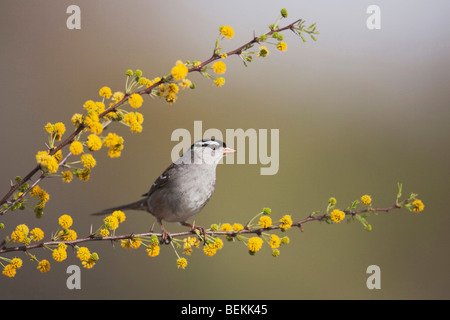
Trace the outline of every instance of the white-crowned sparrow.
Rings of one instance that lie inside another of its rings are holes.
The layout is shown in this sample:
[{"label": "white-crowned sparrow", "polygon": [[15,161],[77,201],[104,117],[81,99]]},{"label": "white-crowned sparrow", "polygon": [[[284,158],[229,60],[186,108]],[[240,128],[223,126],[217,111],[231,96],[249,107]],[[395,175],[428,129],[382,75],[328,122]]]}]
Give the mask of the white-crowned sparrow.
[{"label": "white-crowned sparrow", "polygon": [[227,147],[225,143],[219,140],[211,139],[205,139],[196,142],[177,160],[168,167],[155,181],[148,192],[142,195],[144,198],[135,202],[107,209],[93,215],[99,215],[108,214],[118,210],[146,210],[154,216],[159,224],[163,233],[163,239],[166,240],[169,235],[163,226],[162,221],[173,222],[178,222],[183,225],[192,227],[187,220],[198,214],[207,203],[214,192],[216,179],[216,168],[219,161],[227,154],[237,152],[234,149]]}]

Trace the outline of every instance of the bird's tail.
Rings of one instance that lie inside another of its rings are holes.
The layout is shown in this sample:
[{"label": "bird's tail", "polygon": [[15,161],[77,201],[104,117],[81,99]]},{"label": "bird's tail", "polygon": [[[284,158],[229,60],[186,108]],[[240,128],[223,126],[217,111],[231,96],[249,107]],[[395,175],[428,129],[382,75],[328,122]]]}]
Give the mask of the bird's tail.
[{"label": "bird's tail", "polygon": [[145,198],[135,202],[115,207],[109,208],[99,212],[94,213],[90,214],[95,216],[102,215],[106,215],[118,210],[146,210],[147,208],[147,199]]}]

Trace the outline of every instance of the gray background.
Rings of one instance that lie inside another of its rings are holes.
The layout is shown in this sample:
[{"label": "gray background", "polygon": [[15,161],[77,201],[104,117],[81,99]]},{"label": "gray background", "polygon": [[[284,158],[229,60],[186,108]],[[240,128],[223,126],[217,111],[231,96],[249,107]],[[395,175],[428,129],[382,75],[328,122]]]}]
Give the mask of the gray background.
[{"label": "gray background", "polygon": [[[280,257],[273,258],[267,246],[255,256],[250,256],[242,243],[228,243],[215,257],[207,257],[199,249],[191,256],[187,270],[176,270],[174,250],[164,246],[158,258],[148,258],[144,249],[128,251],[105,242],[88,244],[90,249],[99,253],[101,259],[93,269],[81,271],[81,290],[66,289],[66,266],[79,263],[72,253],[63,263],[53,262],[49,250],[40,249],[31,252],[51,261],[52,271],[41,275],[23,253],[15,254],[25,261],[15,278],[0,277],[0,299],[61,299],[71,298],[210,299],[450,299],[448,245],[449,121],[449,4],[445,1],[226,1],[16,1],[0,2],[0,56],[2,111],[0,122],[2,152],[0,176],[0,193],[7,193],[10,179],[25,175],[35,164],[35,152],[43,149],[47,138],[43,128],[47,122],[63,121],[69,129],[71,114],[81,111],[84,101],[97,98],[99,88],[106,85],[115,90],[124,90],[124,70],[140,68],[150,78],[166,74],[178,59],[204,60],[210,57],[220,25],[231,25],[236,37],[223,43],[225,51],[231,50],[266,30],[283,7],[288,8],[290,22],[298,18],[317,23],[320,34],[317,41],[304,44],[292,34],[285,33],[288,50],[282,53],[273,48],[266,60],[256,60],[246,69],[237,57],[227,58],[226,86],[218,88],[197,73],[189,77],[197,84],[197,89],[182,92],[174,106],[146,96],[141,111],[145,118],[143,134],[132,134],[123,126],[116,126],[111,130],[125,136],[125,148],[120,159],[109,159],[104,149],[94,154],[98,163],[88,183],[61,184],[60,179],[46,179],[41,185],[51,196],[43,219],[37,220],[31,210],[6,214],[1,219],[7,226],[0,234],[3,239],[19,223],[42,227],[48,237],[57,227],[57,217],[70,213],[79,236],[87,235],[91,224],[98,227],[102,218],[88,216],[91,212],[137,199],[170,162],[170,152],[176,143],[170,140],[171,132],[179,127],[193,131],[194,120],[203,120],[203,128],[280,129],[280,170],[276,176],[259,175],[260,164],[219,165],[216,194],[196,220],[198,224],[246,222],[265,206],[272,207],[273,219],[289,213],[298,220],[317,210],[325,210],[328,198],[335,195],[340,209],[367,192],[377,206],[388,206],[394,203],[397,182],[404,183],[404,193],[417,192],[427,207],[419,216],[403,210],[371,217],[373,232],[367,232],[357,223],[333,225],[311,223],[304,226],[305,232],[290,230],[291,245],[282,248]],[[118,233],[146,232],[154,220],[150,215],[131,212]],[[82,29],[74,32],[66,28],[66,8],[71,4],[79,5],[82,12]],[[366,7],[375,3],[381,7],[381,30],[368,31]],[[381,290],[368,290],[366,268],[373,263],[381,267]],[[169,224],[170,231],[184,230],[177,225]]]}]

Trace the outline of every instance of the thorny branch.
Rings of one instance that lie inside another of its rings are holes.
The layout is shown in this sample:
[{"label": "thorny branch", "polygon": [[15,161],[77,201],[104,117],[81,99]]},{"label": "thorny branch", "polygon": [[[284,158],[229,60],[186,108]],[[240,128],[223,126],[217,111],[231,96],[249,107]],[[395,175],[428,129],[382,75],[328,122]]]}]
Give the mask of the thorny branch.
[{"label": "thorny branch", "polygon": [[[6,203],[11,205],[22,200],[31,189],[31,187],[26,190],[22,195],[13,201],[9,200],[14,193],[24,184],[31,180],[36,173],[41,169],[40,165],[37,165],[20,181],[13,185],[0,201],[0,207]],[[58,145],[48,151],[50,155],[53,155],[67,145],[74,141],[74,138],[81,133],[86,127],[84,123],[81,123],[74,132]],[[214,52],[210,58],[197,66],[188,69],[188,73],[195,71],[201,72],[205,66],[216,60],[220,59],[221,57]],[[108,108],[103,112],[99,114],[99,118],[102,118],[109,113],[116,111],[117,108],[126,103],[130,95],[128,92],[123,99]],[[281,32],[286,30],[290,30],[294,31],[296,29],[295,25],[301,21],[301,18],[284,27],[276,29],[271,29],[265,33],[266,36],[270,36],[275,32]],[[252,40],[234,50],[227,53],[228,56],[235,55],[240,55],[244,49],[255,43],[258,43],[258,38],[254,37]],[[147,94],[151,94],[152,90],[166,81],[166,77],[162,77],[161,80],[142,90],[135,93],[142,95]],[[44,174],[40,174],[39,181],[40,181],[48,176]],[[5,209],[0,215],[2,215],[9,210]],[[63,165],[66,158],[59,165]]]},{"label": "thorny branch", "polygon": [[[150,237],[155,235],[160,239],[162,239],[162,234],[151,231],[146,233],[136,233],[124,235],[119,235],[104,237],[92,235],[74,240],[68,241],[53,241],[55,240],[29,245],[10,247],[5,247],[6,242],[0,243],[0,254],[8,252],[26,251],[47,246],[53,246],[62,243],[67,245],[74,246],[80,243],[92,241],[114,241],[128,239],[132,239],[138,237]],[[241,234],[254,234],[261,235],[264,231],[268,231],[280,229],[280,225],[273,225],[267,228],[252,228],[254,229],[245,228],[239,231],[216,231],[206,230],[204,235],[215,236],[226,236],[235,237]],[[342,210],[348,216],[354,216],[358,214],[372,212],[388,212],[392,210],[401,208],[401,206],[397,204],[392,206],[383,208],[369,208],[351,211],[349,210]],[[322,215],[310,215],[302,220],[292,223],[292,227],[298,227],[303,232],[303,224],[313,221],[323,221],[328,217],[327,213]],[[197,234],[201,238],[202,235],[196,233],[195,229],[183,232],[173,233],[170,234],[172,238],[177,237],[181,237],[193,234]]]}]

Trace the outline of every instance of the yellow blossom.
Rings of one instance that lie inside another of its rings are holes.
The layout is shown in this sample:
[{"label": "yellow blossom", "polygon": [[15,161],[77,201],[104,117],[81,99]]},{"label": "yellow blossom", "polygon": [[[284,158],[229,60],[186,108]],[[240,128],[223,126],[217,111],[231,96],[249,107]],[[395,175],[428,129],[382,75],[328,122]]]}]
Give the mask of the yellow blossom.
[{"label": "yellow blossom", "polygon": [[142,106],[143,100],[143,99],[141,95],[135,93],[135,94],[130,95],[129,99],[128,100],[129,103],[132,108],[138,108]]},{"label": "yellow blossom", "polygon": [[5,266],[2,272],[4,276],[11,277],[11,278],[15,276],[16,274],[16,269],[13,265],[9,264]]},{"label": "yellow blossom", "polygon": [[88,136],[87,143],[88,148],[92,151],[97,151],[101,149],[102,143],[101,139],[96,135],[94,134],[92,134]]},{"label": "yellow blossom", "polygon": [[179,258],[177,261],[177,266],[180,270],[181,267],[181,269],[185,269],[187,265],[187,260],[184,258]]},{"label": "yellow blossom", "polygon": [[62,151],[60,150],[56,152],[53,156],[58,163],[62,160]]},{"label": "yellow blossom", "polygon": [[39,228],[35,228],[31,230],[30,235],[31,240],[35,241],[39,241],[43,239],[44,237],[44,232]]},{"label": "yellow blossom", "polygon": [[58,221],[60,225],[63,229],[67,229],[71,227],[73,223],[73,219],[68,215],[64,215],[60,216]]},{"label": "yellow blossom", "polygon": [[53,134],[54,129],[52,124],[51,123],[47,123],[45,127],[44,127],[47,132],[51,134],[52,132]]},{"label": "yellow blossom", "polygon": [[223,245],[223,241],[219,238],[217,236],[214,240],[213,247],[216,249],[222,249]]},{"label": "yellow blossom", "polygon": [[361,198],[362,203],[365,205],[366,205],[370,204],[372,200],[370,196],[368,195],[363,195]]},{"label": "yellow blossom", "polygon": [[218,87],[220,87],[224,85],[225,83],[225,78],[221,77],[219,77],[214,80],[214,84]]},{"label": "yellow blossom", "polygon": [[273,234],[270,237],[269,246],[273,249],[275,249],[279,247],[281,243],[281,240],[277,235]]},{"label": "yellow blossom", "polygon": [[292,225],[292,220],[290,215],[284,215],[280,220],[281,224],[280,226],[281,230],[285,231],[285,230],[289,229]]},{"label": "yellow blossom", "polygon": [[20,269],[23,263],[21,259],[19,258],[13,258],[10,263],[14,268],[19,269]]},{"label": "yellow blossom", "polygon": [[[171,73],[172,77],[176,80],[182,80],[186,76],[188,72],[188,68],[187,67],[182,61],[178,60],[176,63],[176,65],[172,68]],[[154,82],[156,82],[155,80]]]},{"label": "yellow blossom", "polygon": [[102,97],[106,97],[108,99],[111,97],[112,93],[110,88],[105,86],[103,87],[99,90],[99,95]]},{"label": "yellow blossom", "polygon": [[71,143],[70,148],[70,152],[74,155],[78,155],[82,153],[83,151],[83,146],[80,141],[75,141]]},{"label": "yellow blossom", "polygon": [[261,238],[257,237],[253,237],[248,240],[248,247],[250,251],[250,252],[255,253],[261,249],[263,242],[263,241]]},{"label": "yellow blossom", "polygon": [[287,49],[287,44],[284,42],[279,42],[277,45],[277,49],[281,51],[286,51]]},{"label": "yellow blossom", "polygon": [[226,72],[226,64],[222,61],[216,61],[212,66],[213,69],[215,73],[220,74],[222,74]]},{"label": "yellow blossom", "polygon": [[93,111],[95,112],[97,108],[97,107],[94,101],[92,100],[88,100],[84,103],[83,108],[86,109],[88,111]]},{"label": "yellow blossom", "polygon": [[54,131],[55,135],[55,139],[58,141],[62,140],[61,139],[61,137],[64,133],[66,129],[64,124],[61,122],[57,122],[59,123],[55,123],[54,127],[55,129]]},{"label": "yellow blossom", "polygon": [[76,232],[74,230],[68,229],[63,229],[65,230],[61,230],[58,234],[58,238],[63,241],[69,241],[76,240],[77,236]]},{"label": "yellow blossom", "polygon": [[168,86],[168,94],[175,94],[179,91],[179,87],[174,83],[170,83]]},{"label": "yellow blossom", "polygon": [[109,133],[107,137],[104,140],[103,145],[110,148],[108,152],[108,155],[112,158],[118,157],[121,155],[121,151],[123,148],[124,139],[116,134],[114,133]]},{"label": "yellow blossom", "polygon": [[78,113],[76,113],[72,116],[71,120],[72,124],[76,127],[78,127],[83,121],[83,115]]},{"label": "yellow blossom", "polygon": [[89,269],[93,268],[94,264],[95,266],[95,261],[92,259],[90,259],[86,261],[82,261],[82,264],[84,268]]},{"label": "yellow blossom", "polygon": [[21,224],[16,226],[16,231],[23,233],[26,237],[27,236],[29,232],[29,228],[25,224]]},{"label": "yellow blossom", "polygon": [[233,226],[232,225],[228,223],[224,223],[223,225],[222,223],[220,230],[223,231],[231,231],[233,230]]},{"label": "yellow blossom", "polygon": [[100,231],[100,235],[103,237],[105,237],[109,236],[109,230],[105,229],[107,228],[102,228]]},{"label": "yellow blossom", "polygon": [[192,83],[189,79],[183,79],[180,83],[181,88],[184,89],[191,87]]},{"label": "yellow blossom", "polygon": [[263,228],[269,228],[272,224],[272,220],[269,216],[265,215],[261,217],[260,216],[260,221],[257,223]]},{"label": "yellow blossom", "polygon": [[122,92],[118,91],[116,93],[115,91],[112,97],[112,101],[113,100],[117,102],[121,101],[124,97],[126,95]]},{"label": "yellow blossom", "polygon": [[21,232],[16,230],[14,231],[13,231],[11,235],[11,239],[15,242],[19,243],[24,241],[26,237],[23,232]]},{"label": "yellow blossom", "polygon": [[220,28],[220,32],[222,35],[223,36],[227,38],[227,39],[231,39],[234,35],[234,31],[232,27],[228,26],[221,26]]},{"label": "yellow blossom", "polygon": [[76,171],[75,174],[81,181],[88,181],[90,177],[91,169],[86,167],[81,170]]},{"label": "yellow blossom", "polygon": [[119,224],[119,223],[118,219],[114,216],[110,215],[111,216],[108,216],[104,219],[105,227],[109,229],[110,230],[114,230],[118,228]]},{"label": "yellow blossom", "polygon": [[82,261],[87,261],[89,260],[91,255],[89,249],[86,247],[80,247],[77,252],[77,257]]},{"label": "yellow blossom", "polygon": [[169,94],[165,97],[167,98],[165,99],[167,103],[171,104],[176,102],[178,97],[176,96],[178,95],[171,93],[173,94]]},{"label": "yellow blossom", "polygon": [[68,183],[72,181],[73,179],[73,175],[71,171],[69,170],[62,172],[63,178],[62,176],[62,181],[66,183]]},{"label": "yellow blossom", "polygon": [[46,151],[39,151],[36,155],[36,159],[37,163],[41,165],[41,167],[46,167],[50,173],[53,173],[57,171],[59,166],[58,165],[58,161]]},{"label": "yellow blossom", "polygon": [[208,244],[203,247],[203,250],[206,255],[211,256],[215,255],[217,250],[214,246],[213,244]]},{"label": "yellow blossom", "polygon": [[149,246],[147,249],[148,254],[150,257],[154,257],[158,256],[160,252],[160,248],[159,245],[152,245],[154,244],[150,245]]},{"label": "yellow blossom", "polygon": [[58,262],[64,261],[67,258],[67,254],[66,250],[58,248],[59,249],[54,249],[52,255],[53,259]]},{"label": "yellow blossom", "polygon": [[422,201],[420,200],[416,200],[412,203],[413,207],[413,211],[416,212],[420,212],[424,210],[424,205]]},{"label": "yellow blossom", "polygon": [[341,221],[345,218],[345,213],[343,211],[336,209],[331,212],[331,220],[332,220],[337,223]]},{"label": "yellow blossom", "polygon": [[240,231],[244,229],[243,225],[238,223],[234,223],[233,226],[233,231]]},{"label": "yellow blossom", "polygon": [[42,204],[44,204],[48,201],[50,197],[48,193],[37,185],[31,189],[30,194],[31,196],[36,197],[40,200]]},{"label": "yellow blossom", "polygon": [[44,259],[45,260],[40,261],[38,265],[37,269],[42,273],[48,272],[50,269],[50,265],[49,261]]},{"label": "yellow blossom", "polygon": [[92,155],[90,154],[83,154],[81,157],[81,161],[83,164],[85,168],[91,168],[95,167],[96,163],[96,161]]},{"label": "yellow blossom", "polygon": [[125,221],[126,219],[126,215],[124,214],[125,213],[119,210],[117,210],[113,212],[112,215],[113,216],[117,218],[119,223],[121,223]]},{"label": "yellow blossom", "polygon": [[126,249],[131,249],[129,248],[135,249],[139,248],[142,243],[142,240],[138,237],[134,237],[136,238],[129,239],[125,239],[121,240],[121,246]]}]

